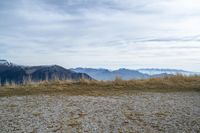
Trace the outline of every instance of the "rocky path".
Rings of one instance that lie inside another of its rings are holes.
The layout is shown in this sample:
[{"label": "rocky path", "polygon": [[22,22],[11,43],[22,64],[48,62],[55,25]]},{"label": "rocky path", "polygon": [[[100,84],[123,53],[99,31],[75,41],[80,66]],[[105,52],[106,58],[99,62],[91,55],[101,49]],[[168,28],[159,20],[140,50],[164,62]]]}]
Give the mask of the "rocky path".
[{"label": "rocky path", "polygon": [[107,133],[114,132],[112,133],[129,132],[138,133],[142,132],[151,133],[163,132],[176,133],[200,133],[200,93],[196,92],[187,92],[165,93],[139,92],[131,95],[100,97],[78,96],[65,96],[64,94],[50,95],[24,96],[2,97],[0,99],[0,133],[23,133],[21,132],[30,133],[66,133],[70,132]]}]

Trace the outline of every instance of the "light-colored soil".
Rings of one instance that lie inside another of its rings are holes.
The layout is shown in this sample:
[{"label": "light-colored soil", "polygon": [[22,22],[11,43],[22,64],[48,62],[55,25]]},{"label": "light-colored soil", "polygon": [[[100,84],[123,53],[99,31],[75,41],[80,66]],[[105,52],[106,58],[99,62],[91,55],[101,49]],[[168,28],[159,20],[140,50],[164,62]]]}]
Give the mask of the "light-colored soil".
[{"label": "light-colored soil", "polygon": [[86,96],[68,96],[64,94],[46,95],[19,96],[5,97],[0,97],[0,133],[49,133],[53,132],[62,133],[74,132],[103,133],[108,133],[112,132],[116,133],[125,132],[141,133],[139,132],[154,133],[160,132],[179,133],[200,133],[200,92],[175,92],[167,93],[145,92],[139,92],[132,95],[98,97]]}]

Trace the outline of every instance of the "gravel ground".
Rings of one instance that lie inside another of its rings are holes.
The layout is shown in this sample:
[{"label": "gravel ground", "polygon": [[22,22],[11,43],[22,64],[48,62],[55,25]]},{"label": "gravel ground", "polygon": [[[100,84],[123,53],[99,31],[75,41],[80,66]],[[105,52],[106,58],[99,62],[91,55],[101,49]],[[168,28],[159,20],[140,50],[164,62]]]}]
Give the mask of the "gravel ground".
[{"label": "gravel ground", "polygon": [[98,97],[86,96],[67,96],[63,94],[47,95],[42,95],[3,97],[0,98],[0,133],[49,133],[53,132],[62,133],[74,132],[103,133],[108,133],[112,132],[116,133],[120,132],[147,133],[167,132],[172,133],[200,133],[200,92],[187,92],[165,93],[143,92],[139,92],[132,95]]}]

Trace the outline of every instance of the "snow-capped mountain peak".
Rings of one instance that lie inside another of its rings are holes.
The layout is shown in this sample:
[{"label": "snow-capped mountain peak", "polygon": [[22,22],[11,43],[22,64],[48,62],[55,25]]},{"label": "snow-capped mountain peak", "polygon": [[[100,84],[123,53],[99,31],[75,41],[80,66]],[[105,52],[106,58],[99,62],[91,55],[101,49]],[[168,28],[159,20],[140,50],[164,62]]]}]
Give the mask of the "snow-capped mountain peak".
[{"label": "snow-capped mountain peak", "polygon": [[9,62],[6,60],[0,59],[0,64],[3,65],[9,65]]},{"label": "snow-capped mountain peak", "polygon": [[14,64],[10,62],[6,61],[8,60],[0,59],[0,65],[11,66],[15,65]]}]

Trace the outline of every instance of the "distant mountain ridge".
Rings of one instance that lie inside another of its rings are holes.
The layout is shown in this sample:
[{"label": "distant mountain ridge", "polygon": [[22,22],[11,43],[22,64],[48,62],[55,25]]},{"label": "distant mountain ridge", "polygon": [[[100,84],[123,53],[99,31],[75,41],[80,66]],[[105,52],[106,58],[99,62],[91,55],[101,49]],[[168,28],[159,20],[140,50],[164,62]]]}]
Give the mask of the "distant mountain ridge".
[{"label": "distant mountain ridge", "polygon": [[122,68],[117,70],[111,70],[100,68],[102,69],[88,68],[83,68],[79,67],[79,68],[66,69],[62,67],[57,65],[43,66],[25,66],[17,65],[7,61],[8,60],[0,60],[0,82],[1,84],[5,84],[7,82],[23,83],[24,81],[28,81],[30,80],[38,82],[38,81],[51,80],[59,79],[60,80],[79,80],[83,78],[91,80],[93,79],[98,80],[105,80],[103,81],[111,80],[115,80],[117,76],[125,80],[138,79],[143,79],[155,77],[161,77],[170,76],[178,74],[181,74],[189,76],[194,75],[200,75],[200,73],[192,72],[183,70],[171,69],[156,69],[158,68],[137,69],[135,70]]},{"label": "distant mountain ridge", "polygon": [[85,73],[97,80],[113,80],[117,77],[120,77],[125,80],[138,79],[143,79],[155,77],[159,77],[170,76],[178,74],[188,75],[186,76],[198,74],[200,73],[191,72],[182,70],[172,69],[138,69],[134,70],[122,68],[121,69],[110,71],[112,70],[104,69],[84,68],[74,68],[76,69],[71,69],[72,71]]},{"label": "distant mountain ridge", "polygon": [[6,82],[10,83],[13,82],[19,84],[20,84],[27,81],[35,81],[35,82],[47,80],[57,80],[55,79],[64,80],[79,80],[83,78],[86,79],[92,80],[92,78],[88,75],[84,73],[78,73],[62,67],[57,65],[47,66],[26,66],[14,65],[5,60],[1,60],[0,63],[0,82],[1,84],[5,84]]},{"label": "distant mountain ridge", "polygon": [[102,69],[86,68],[74,68],[76,69],[71,69],[72,71],[85,73],[97,80],[113,80],[117,77],[119,77],[125,80],[138,79],[142,79],[149,78],[150,76],[146,74],[140,73],[139,71],[126,69],[122,68],[117,70],[112,71],[107,69]]},{"label": "distant mountain ridge", "polygon": [[200,73],[188,71],[175,69],[163,69],[151,68],[147,68],[145,69],[137,69],[137,71],[138,71],[145,74],[152,75],[162,74],[163,73],[175,75],[178,74],[188,75],[186,76],[198,74]]}]

